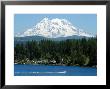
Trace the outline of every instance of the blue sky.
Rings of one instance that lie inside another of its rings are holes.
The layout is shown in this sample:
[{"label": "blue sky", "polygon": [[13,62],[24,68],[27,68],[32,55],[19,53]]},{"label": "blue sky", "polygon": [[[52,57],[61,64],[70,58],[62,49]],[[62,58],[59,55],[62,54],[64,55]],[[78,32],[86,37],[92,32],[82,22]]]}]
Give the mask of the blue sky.
[{"label": "blue sky", "polygon": [[97,15],[95,14],[15,14],[14,17],[14,33],[19,33],[27,30],[28,29],[33,27],[34,26],[44,18],[46,17],[50,19],[57,18],[62,19],[66,19],[72,23],[73,25],[74,26],[80,29],[84,29],[82,30],[95,34],[97,34]]}]

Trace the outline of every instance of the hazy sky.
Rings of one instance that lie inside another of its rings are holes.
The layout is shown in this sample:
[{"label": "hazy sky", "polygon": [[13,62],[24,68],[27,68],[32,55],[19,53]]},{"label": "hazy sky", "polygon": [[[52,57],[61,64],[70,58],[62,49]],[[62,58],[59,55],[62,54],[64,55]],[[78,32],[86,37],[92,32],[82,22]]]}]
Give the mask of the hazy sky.
[{"label": "hazy sky", "polygon": [[57,18],[62,19],[66,19],[72,23],[74,27],[75,26],[76,28],[83,29],[85,31],[95,34],[97,34],[97,15],[95,14],[15,14],[14,19],[14,33],[19,33],[27,30],[28,29],[33,27],[34,26],[44,18],[46,17],[50,19]]}]

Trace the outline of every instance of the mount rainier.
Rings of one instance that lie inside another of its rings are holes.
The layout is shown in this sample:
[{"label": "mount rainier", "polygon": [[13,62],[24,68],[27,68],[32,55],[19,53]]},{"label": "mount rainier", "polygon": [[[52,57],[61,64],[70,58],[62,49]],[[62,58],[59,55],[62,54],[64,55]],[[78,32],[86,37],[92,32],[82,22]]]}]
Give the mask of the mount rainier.
[{"label": "mount rainier", "polygon": [[49,18],[45,18],[42,20],[33,27],[29,29],[28,29],[22,33],[15,34],[15,37],[25,37],[29,36],[27,37],[31,36],[29,37],[36,36],[48,38],[60,38],[65,37],[63,38],[68,37],[75,36],[90,37],[95,37],[94,35],[84,31],[73,26],[73,24],[69,22],[69,21],[65,19],[61,19],[57,18],[53,19],[50,20]]}]

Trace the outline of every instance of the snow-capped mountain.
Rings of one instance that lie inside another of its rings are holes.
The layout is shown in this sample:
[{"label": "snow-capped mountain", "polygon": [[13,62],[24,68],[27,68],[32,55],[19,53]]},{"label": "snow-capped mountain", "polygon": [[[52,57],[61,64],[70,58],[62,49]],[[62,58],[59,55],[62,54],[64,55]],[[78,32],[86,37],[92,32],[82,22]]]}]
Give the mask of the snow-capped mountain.
[{"label": "snow-capped mountain", "polygon": [[65,19],[57,19],[59,18],[52,19],[50,20],[49,18],[45,18],[42,20],[33,27],[29,29],[28,28],[25,32],[16,34],[15,37],[19,37],[32,36],[40,36],[48,38],[52,38],[65,37],[77,35],[78,36],[93,37],[95,36],[91,34],[77,28],[73,26],[74,25],[67,20]]}]

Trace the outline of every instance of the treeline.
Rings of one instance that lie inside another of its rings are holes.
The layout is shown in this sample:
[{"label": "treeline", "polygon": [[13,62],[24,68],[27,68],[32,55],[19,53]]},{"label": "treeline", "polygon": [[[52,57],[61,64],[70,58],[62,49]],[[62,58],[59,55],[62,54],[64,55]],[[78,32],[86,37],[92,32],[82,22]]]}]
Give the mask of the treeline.
[{"label": "treeline", "polygon": [[18,64],[37,64],[54,65],[66,65],[71,66],[75,65],[86,66],[96,66],[97,64],[97,40],[96,38],[92,38],[88,39],[82,38],[84,39],[73,39],[62,41],[43,40],[39,41],[29,41],[24,44],[25,43],[17,44],[15,45],[14,50],[14,62]]}]

